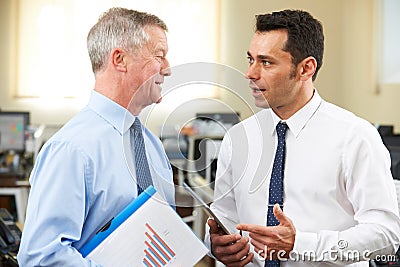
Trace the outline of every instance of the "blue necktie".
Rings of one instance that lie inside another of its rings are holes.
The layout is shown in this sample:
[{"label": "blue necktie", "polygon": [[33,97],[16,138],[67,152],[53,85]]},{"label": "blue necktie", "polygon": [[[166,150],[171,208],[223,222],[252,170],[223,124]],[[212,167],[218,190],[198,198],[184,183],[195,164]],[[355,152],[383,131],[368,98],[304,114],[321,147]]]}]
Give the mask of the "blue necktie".
[{"label": "blue necktie", "polygon": [[[144,140],[143,138],[141,124],[139,118],[136,118],[132,126],[133,130],[134,143],[135,163],[136,172],[137,186],[138,195],[144,191],[147,187],[153,184],[148,163],[146,155]],[[132,132],[131,135],[132,137]]]},{"label": "blue necktie", "polygon": [[[285,139],[286,131],[288,127],[286,123],[279,122],[276,127],[276,131],[278,136],[278,143],[276,152],[270,181],[269,192],[268,212],[267,217],[267,226],[275,226],[279,224],[279,221],[275,217],[273,213],[273,207],[277,202],[283,209],[283,179],[284,173],[285,151]],[[276,260],[271,261],[265,261],[265,267],[280,267],[280,261]],[[266,256],[269,257],[269,255]]]}]

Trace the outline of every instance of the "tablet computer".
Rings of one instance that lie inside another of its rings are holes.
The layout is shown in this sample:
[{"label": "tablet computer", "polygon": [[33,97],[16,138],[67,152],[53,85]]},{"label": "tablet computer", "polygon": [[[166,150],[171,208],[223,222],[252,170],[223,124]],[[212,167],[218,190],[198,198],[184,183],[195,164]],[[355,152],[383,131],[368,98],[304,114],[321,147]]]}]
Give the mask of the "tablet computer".
[{"label": "tablet computer", "polygon": [[213,219],[223,231],[226,234],[231,234],[227,227],[222,223],[222,222],[209,207],[207,203],[202,199],[201,198],[197,193],[193,191],[191,187],[184,182],[183,185],[183,186],[189,193],[192,197],[198,201],[203,209],[207,215]]}]

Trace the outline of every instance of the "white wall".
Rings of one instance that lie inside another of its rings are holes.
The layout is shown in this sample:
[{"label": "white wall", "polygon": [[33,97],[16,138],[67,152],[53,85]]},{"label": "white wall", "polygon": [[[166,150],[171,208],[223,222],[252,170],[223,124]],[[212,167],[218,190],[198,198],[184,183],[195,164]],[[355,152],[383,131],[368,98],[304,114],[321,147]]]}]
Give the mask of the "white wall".
[{"label": "white wall", "polygon": [[40,123],[57,124],[64,123],[76,113],[84,104],[72,99],[65,99],[61,101],[48,101],[45,99],[23,99],[15,97],[15,90],[17,85],[16,81],[17,57],[16,45],[17,39],[17,7],[18,1],[14,0],[0,0],[0,34],[1,38],[0,45],[0,57],[2,60],[2,64],[0,64],[0,108],[3,110],[22,110],[31,112],[31,121],[38,124]]}]

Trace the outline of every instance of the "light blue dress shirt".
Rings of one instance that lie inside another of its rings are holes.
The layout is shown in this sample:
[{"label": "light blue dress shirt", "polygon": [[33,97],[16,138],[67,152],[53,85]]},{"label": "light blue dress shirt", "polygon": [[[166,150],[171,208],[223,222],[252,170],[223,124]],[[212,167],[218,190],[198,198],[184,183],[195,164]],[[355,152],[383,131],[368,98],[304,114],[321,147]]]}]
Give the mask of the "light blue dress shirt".
[{"label": "light blue dress shirt", "polygon": [[[36,160],[30,179],[31,187],[26,217],[18,259],[20,266],[99,266],[95,262],[84,259],[78,251],[87,241],[93,237],[99,228],[117,214],[137,197],[137,190],[132,150],[133,144],[130,144],[130,127],[134,121],[135,117],[125,109],[103,95],[93,91],[89,104],[70,121],[44,145]],[[154,185],[157,190],[165,199],[169,205],[174,205],[174,187],[171,167],[160,140],[143,126],[143,134],[145,142],[146,150]]]}]

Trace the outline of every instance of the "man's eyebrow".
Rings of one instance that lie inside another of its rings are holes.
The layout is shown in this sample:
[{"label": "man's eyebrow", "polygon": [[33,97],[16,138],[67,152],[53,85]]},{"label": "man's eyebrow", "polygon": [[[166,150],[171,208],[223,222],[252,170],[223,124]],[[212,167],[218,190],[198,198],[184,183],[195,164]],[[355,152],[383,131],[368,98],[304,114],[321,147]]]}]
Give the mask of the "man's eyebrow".
[{"label": "man's eyebrow", "polygon": [[[269,60],[273,59],[272,57],[264,55],[257,55],[256,58],[262,60]],[[247,53],[248,56],[253,58],[253,57],[248,50]]]}]

